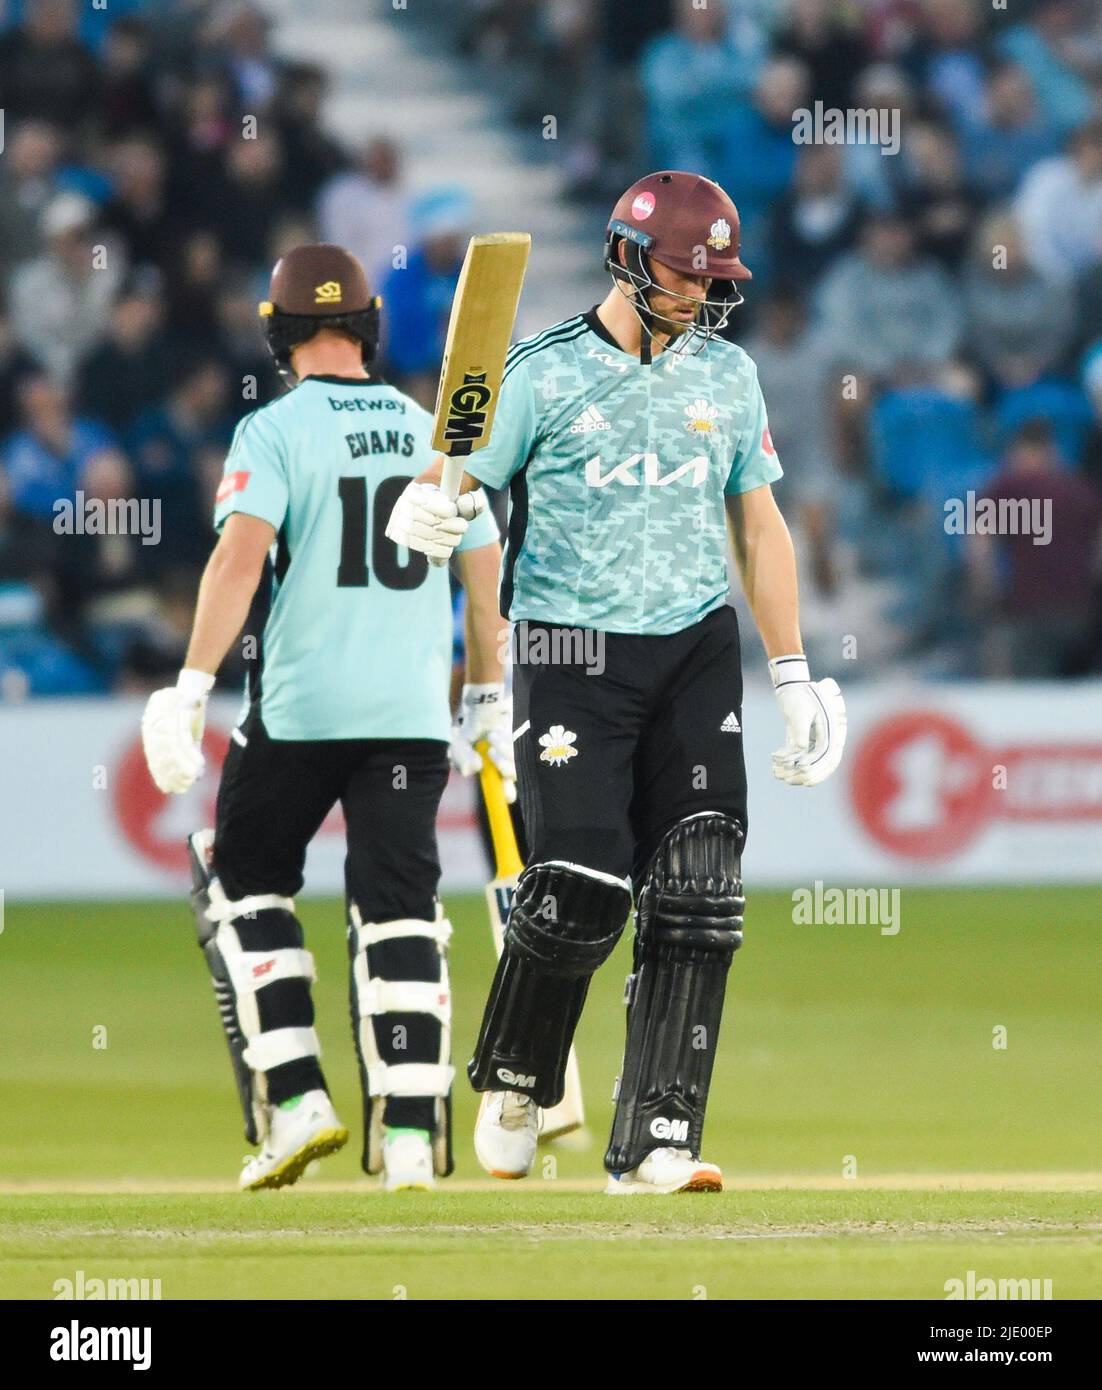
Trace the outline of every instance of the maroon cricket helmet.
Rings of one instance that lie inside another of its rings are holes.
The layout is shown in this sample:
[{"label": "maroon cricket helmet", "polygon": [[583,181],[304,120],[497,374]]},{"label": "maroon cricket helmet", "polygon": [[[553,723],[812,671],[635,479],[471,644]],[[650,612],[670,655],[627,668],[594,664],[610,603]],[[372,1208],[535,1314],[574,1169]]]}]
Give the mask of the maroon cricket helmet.
[{"label": "maroon cricket helmet", "polygon": [[739,260],[740,218],[734,202],[718,184],[702,175],[679,171],[661,171],[641,177],[617,200],[606,231],[609,241],[620,236],[639,246],[649,257],[685,275],[705,275],[717,280],[736,281],[751,279],[751,271]]},{"label": "maroon cricket helmet", "polygon": [[[604,265],[630,302],[642,325],[640,360],[651,362],[651,340],[657,329],[682,345],[697,344],[691,350],[697,353],[726,327],[731,311],[743,301],[736,282],[751,279],[751,272],[739,259],[740,221],[736,205],[717,183],[701,175],[680,171],[658,171],[637,181],[618,200],[607,226]],[[649,267],[654,261],[687,276],[707,277],[710,282],[703,300],[658,286]],[[648,292],[655,290],[694,305],[698,314],[690,327],[653,311]],[[624,246],[623,264],[618,252]]]}]

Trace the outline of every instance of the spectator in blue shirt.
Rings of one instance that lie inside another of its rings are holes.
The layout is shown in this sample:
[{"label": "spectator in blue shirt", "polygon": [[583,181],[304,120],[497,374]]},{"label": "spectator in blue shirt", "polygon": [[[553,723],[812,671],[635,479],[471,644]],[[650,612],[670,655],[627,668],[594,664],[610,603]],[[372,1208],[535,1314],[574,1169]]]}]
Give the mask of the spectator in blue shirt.
[{"label": "spectator in blue shirt", "polygon": [[217,360],[198,356],[185,367],[167,400],[142,412],[126,440],[136,467],[138,496],[161,501],[161,544],[147,548],[146,561],[159,571],[179,566],[201,564],[211,549],[212,537],[202,460],[212,449],[228,447],[230,432],[228,414],[228,384],[225,372]]},{"label": "spectator in blue shirt", "polygon": [[86,473],[98,455],[118,449],[111,431],[96,421],[72,416],[64,390],[46,374],[39,372],[25,378],[19,390],[19,409],[24,425],[7,438],[1,454],[12,508],[30,518],[52,523],[58,500],[74,501],[76,492],[82,488]]},{"label": "spectator in blue shirt", "polygon": [[984,63],[982,48],[984,13],[984,0],[926,0],[915,12],[917,34],[899,60],[946,116],[957,118],[978,107],[982,98]]},{"label": "spectator in blue shirt", "polygon": [[1044,118],[1055,127],[1064,136],[1091,116],[1090,88],[1077,67],[1087,54],[1080,51],[1080,38],[1085,36],[1094,6],[1079,7],[1073,0],[1038,0],[1029,19],[1006,32],[996,42],[996,52],[1024,68],[1032,80]]},{"label": "spectator in blue shirt", "polygon": [[641,54],[640,75],[646,101],[650,162],[654,168],[691,169],[717,177],[732,105],[748,100],[766,53],[760,36],[753,28],[729,26],[725,0],[717,0],[703,8],[688,0],[678,0],[673,28],[654,37]]},{"label": "spectator in blue shirt", "polygon": [[958,125],[967,180],[989,200],[1006,198],[1014,193],[1024,174],[1033,164],[1057,152],[1057,143],[1052,127],[1042,118],[1037,105],[1032,81],[1026,70],[1011,61],[998,66],[988,77],[982,104],[967,114]]},{"label": "spectator in blue shirt", "polygon": [[715,176],[723,186],[738,188],[742,254],[763,279],[770,272],[767,221],[770,208],[791,187],[801,147],[794,142],[794,112],[805,107],[809,89],[809,71],[801,61],[788,57],[773,60],[762,70],[751,100],[728,111],[720,157],[720,166]]},{"label": "spectator in blue shirt", "polygon": [[411,213],[416,246],[404,267],[394,268],[383,282],[387,364],[406,390],[431,409],[452,302],[474,213],[468,195],[459,189],[443,189],[416,200]]},{"label": "spectator in blue shirt", "polygon": [[884,153],[893,137],[903,139],[919,111],[919,98],[906,76],[899,68],[889,63],[874,63],[864,70],[856,84],[854,102],[855,109],[881,113],[888,129],[880,129],[880,143],[858,140],[842,147],[847,182],[865,206],[887,211],[897,205],[901,189],[902,173],[899,158]]}]

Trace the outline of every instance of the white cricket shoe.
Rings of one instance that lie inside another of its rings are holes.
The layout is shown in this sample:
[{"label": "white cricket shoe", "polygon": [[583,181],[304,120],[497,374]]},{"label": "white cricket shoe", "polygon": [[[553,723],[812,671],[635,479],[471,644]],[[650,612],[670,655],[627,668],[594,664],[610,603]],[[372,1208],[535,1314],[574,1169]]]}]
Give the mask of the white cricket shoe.
[{"label": "white cricket shoe", "polygon": [[722,1174],[718,1166],[693,1159],[688,1149],[661,1147],[650,1152],[636,1168],[621,1174],[610,1174],[605,1190],[608,1195],[667,1194],[682,1192],[722,1192]]},{"label": "white cricket shoe", "polygon": [[431,1137],[427,1130],[389,1127],[384,1131],[382,1189],[387,1192],[404,1191],[434,1191],[435,1183]]},{"label": "white cricket shoe", "polygon": [[474,1136],[475,1150],[481,1166],[494,1177],[505,1179],[524,1178],[531,1170],[536,1155],[541,1116],[539,1108],[531,1097],[513,1091],[491,1091],[483,1094]]},{"label": "white cricket shoe", "polygon": [[303,1094],[286,1107],[278,1105],[269,1108],[269,1131],[259,1154],[247,1157],[238,1182],[241,1189],[254,1191],[293,1184],[312,1161],[340,1149],[348,1140],[349,1132],[341,1123],[326,1092],[319,1088]]}]

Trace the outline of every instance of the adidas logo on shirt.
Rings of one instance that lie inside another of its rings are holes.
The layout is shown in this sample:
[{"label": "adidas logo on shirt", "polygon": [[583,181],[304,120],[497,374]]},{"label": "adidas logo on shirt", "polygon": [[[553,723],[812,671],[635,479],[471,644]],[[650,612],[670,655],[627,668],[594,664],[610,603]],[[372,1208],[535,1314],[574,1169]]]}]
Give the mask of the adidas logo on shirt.
[{"label": "adidas logo on shirt", "polygon": [[569,427],[569,433],[584,433],[608,430],[612,427],[594,404],[584,410]]},{"label": "adidas logo on shirt", "polygon": [[724,720],[720,727],[720,732],[741,732],[741,727],[735,713],[732,710]]}]

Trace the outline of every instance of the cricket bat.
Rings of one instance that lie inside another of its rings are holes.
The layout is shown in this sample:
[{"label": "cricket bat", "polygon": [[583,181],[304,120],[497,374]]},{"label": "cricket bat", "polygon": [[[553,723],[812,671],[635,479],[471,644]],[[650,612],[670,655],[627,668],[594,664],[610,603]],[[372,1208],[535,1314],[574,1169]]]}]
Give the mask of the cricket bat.
[{"label": "cricket bat", "polygon": [[[504,932],[518,878],[523,869],[501,776],[489,756],[487,743],[482,742],[476,745],[482,759],[480,781],[492,838],[495,862],[495,876],[485,889],[492,935],[498,956],[502,953]],[[544,1142],[581,1130],[585,1120],[579,1069],[575,1049],[571,1047],[566,1070],[564,1097],[559,1104],[544,1111],[540,1140]]]},{"label": "cricket bat", "polygon": [[466,458],[489,441],[531,243],[528,233],[506,232],[475,236],[470,239],[453,300],[434,415],[432,447],[446,456],[440,487],[452,499],[458,495]]}]

